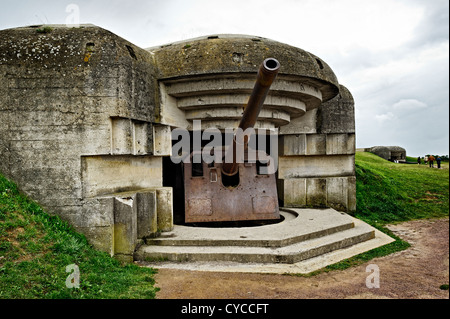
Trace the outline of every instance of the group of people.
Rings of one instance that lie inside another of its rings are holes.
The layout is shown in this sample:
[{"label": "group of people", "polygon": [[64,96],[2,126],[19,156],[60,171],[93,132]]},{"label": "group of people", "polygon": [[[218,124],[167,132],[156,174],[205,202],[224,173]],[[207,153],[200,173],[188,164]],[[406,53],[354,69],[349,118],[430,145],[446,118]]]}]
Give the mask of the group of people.
[{"label": "group of people", "polygon": [[[441,159],[438,155],[436,159],[433,155],[429,155],[431,156],[425,156],[424,160],[426,165],[427,161],[430,167],[434,168],[434,163],[435,159],[437,163],[437,168],[441,168]],[[421,159],[420,155],[417,159],[419,165],[420,163],[421,165]]]}]

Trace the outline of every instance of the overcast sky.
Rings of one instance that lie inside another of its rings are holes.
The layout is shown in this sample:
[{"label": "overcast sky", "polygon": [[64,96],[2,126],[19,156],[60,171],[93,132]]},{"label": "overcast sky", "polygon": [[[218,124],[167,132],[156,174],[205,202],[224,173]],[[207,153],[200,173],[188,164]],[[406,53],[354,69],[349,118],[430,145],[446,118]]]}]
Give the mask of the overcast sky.
[{"label": "overcast sky", "polygon": [[0,29],[39,24],[63,24],[71,20],[77,13],[67,6],[74,3],[79,9],[80,23],[91,23],[107,29],[139,46],[144,48],[205,35],[223,33],[245,34],[265,37],[304,49],[320,57],[328,63],[338,77],[339,82],[347,87],[355,97],[356,129],[357,147],[368,147],[378,145],[396,145],[405,147],[409,156],[431,154],[449,155],[449,0],[234,0],[221,1],[211,0],[158,0],[146,1],[132,0],[62,1],[51,0],[29,1],[21,0],[7,1],[1,0]]}]

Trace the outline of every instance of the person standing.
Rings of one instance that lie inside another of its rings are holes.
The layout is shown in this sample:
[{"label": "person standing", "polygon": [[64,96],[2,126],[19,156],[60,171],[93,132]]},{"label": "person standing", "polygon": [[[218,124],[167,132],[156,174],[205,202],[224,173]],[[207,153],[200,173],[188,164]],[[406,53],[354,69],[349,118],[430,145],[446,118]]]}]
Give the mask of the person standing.
[{"label": "person standing", "polygon": [[419,166],[421,163],[421,158],[420,155],[417,159],[417,162]]},{"label": "person standing", "polygon": [[440,170],[441,166],[441,160],[440,156],[437,156],[436,160],[437,162],[437,168],[439,168]]},{"label": "person standing", "polygon": [[429,161],[429,167],[433,167],[434,169],[434,161],[435,159],[433,155],[430,155],[428,159]]}]

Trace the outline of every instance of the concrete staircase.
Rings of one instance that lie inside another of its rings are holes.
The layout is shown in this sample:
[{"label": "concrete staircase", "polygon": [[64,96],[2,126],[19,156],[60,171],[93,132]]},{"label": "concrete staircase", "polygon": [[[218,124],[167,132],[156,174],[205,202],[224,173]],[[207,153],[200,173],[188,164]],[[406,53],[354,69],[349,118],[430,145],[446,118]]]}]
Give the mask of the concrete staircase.
[{"label": "concrete staircase", "polygon": [[310,262],[319,257],[322,261],[316,267],[327,263],[327,255],[330,264],[336,262],[336,252],[342,255],[343,259],[362,252],[388,243],[394,240],[370,226],[344,213],[338,212],[332,209],[283,209],[281,215],[285,218],[282,222],[265,226],[226,228],[212,228],[179,226],[175,225],[173,231],[164,233],[160,237],[153,239],[147,239],[145,244],[138,248],[134,255],[134,259],[155,268],[184,268],[210,270],[224,267],[232,271],[237,268],[257,271],[272,268],[276,265],[279,273],[281,269],[293,268],[280,266],[298,266],[305,261]]}]

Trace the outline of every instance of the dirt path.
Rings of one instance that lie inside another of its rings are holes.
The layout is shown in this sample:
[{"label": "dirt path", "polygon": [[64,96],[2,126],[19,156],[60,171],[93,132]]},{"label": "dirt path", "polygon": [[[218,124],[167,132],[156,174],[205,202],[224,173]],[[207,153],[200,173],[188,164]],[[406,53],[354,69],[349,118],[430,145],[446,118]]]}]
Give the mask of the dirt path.
[{"label": "dirt path", "polygon": [[[300,299],[317,298],[321,299],[340,298],[374,299],[379,298],[412,299],[431,298],[449,298],[449,291],[439,289],[441,285],[449,283],[449,218],[441,219],[414,221],[388,226],[393,232],[411,244],[409,249],[380,258],[373,259],[362,265],[341,271],[320,274],[309,278],[281,275],[208,272],[176,270],[160,269],[156,277],[156,286],[162,288],[157,295],[157,299],[245,299],[250,298],[265,299]],[[374,273],[366,271],[366,267],[371,264],[377,265],[379,270],[379,288],[366,288],[366,278]]]}]

